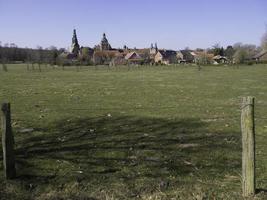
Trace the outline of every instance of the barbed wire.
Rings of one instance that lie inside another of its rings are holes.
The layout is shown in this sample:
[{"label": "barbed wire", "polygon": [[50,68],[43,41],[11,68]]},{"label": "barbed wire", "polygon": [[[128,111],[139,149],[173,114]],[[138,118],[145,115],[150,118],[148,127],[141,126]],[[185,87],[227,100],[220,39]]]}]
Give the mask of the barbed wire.
[{"label": "barbed wire", "polygon": [[[229,102],[230,103],[216,104],[214,105],[216,106],[233,106],[239,108],[241,107],[241,104]],[[32,100],[32,96],[20,96],[19,98],[29,99]],[[67,91],[63,91],[61,92],[53,91],[57,93],[55,94],[66,94]],[[70,93],[74,95],[75,89],[69,89]],[[48,101],[52,99],[50,99],[38,99],[41,101]],[[178,101],[180,100],[188,100],[186,99],[178,99],[177,104],[182,103]],[[8,97],[3,97],[2,96],[2,100],[3,102],[4,98],[7,98],[7,99],[6,99],[4,100],[8,100],[8,99],[8,98]],[[206,104],[204,105],[208,105],[208,103],[207,102],[201,102]],[[107,89],[109,89],[109,88],[113,89],[113,87],[108,87],[107,85]],[[15,96],[13,97],[9,97],[9,98],[10,99],[15,98],[16,98]],[[151,87],[151,89],[155,89],[156,88]],[[198,103],[202,103],[196,100],[194,101],[197,101]],[[35,92],[38,94],[39,94],[41,93]],[[193,99],[191,102],[194,102]],[[104,93],[106,91],[102,92]],[[266,105],[264,104],[263,104],[261,105]],[[144,95],[146,94],[145,92]],[[185,102],[184,102],[183,103],[187,103]],[[74,83],[73,81],[72,83]],[[102,89],[104,90],[106,89]],[[193,103],[189,103],[191,104]]]},{"label": "barbed wire", "polygon": [[[66,114],[72,114],[74,113],[70,113],[75,111],[82,112],[90,112],[92,115],[92,111],[99,112],[108,112],[116,114],[117,113],[125,113],[133,111],[137,111],[141,109],[136,108],[132,108],[128,109],[124,108],[116,109],[112,108],[108,108],[102,109],[104,108],[94,109],[89,109],[71,108],[73,109],[65,108],[57,108],[57,109],[50,110],[52,109],[44,110],[40,110],[35,113],[42,114],[48,113],[46,114],[52,113],[63,112]],[[222,117],[216,116],[211,116],[189,115],[188,116],[184,115],[175,115],[172,117],[187,118],[197,118],[201,120],[214,120],[215,123],[217,119],[218,120],[228,120],[239,121],[239,116],[220,116]],[[29,111],[13,111],[12,114],[12,116],[17,115],[28,115],[28,114],[32,115],[32,113],[26,113]],[[149,113],[153,113],[157,114],[159,112],[161,112],[163,111],[158,109],[158,112],[157,111],[152,111]],[[146,111],[149,111],[149,109],[146,109]]]},{"label": "barbed wire", "polygon": [[[11,103],[11,107],[13,104],[13,107],[42,107],[62,107],[62,106],[66,107],[66,106],[70,108],[70,109],[74,107],[73,106],[81,105],[90,104],[90,102],[74,102],[76,103],[68,102],[64,102],[60,104],[45,104],[41,102],[44,101],[44,102],[47,100],[39,100],[39,102],[29,104],[25,103],[24,104],[18,103]],[[173,106],[164,106],[160,105],[148,106],[144,106],[139,103],[135,103],[135,105],[127,106],[129,105],[123,106],[118,107],[114,106],[107,109],[118,109],[124,108],[131,109],[131,108],[138,109],[177,109],[181,108],[181,105]],[[219,106],[213,107],[211,108],[214,108],[209,110],[210,106],[204,107],[201,105],[196,105],[195,104],[196,108],[202,107],[200,108],[206,109],[210,112],[214,109],[219,109],[225,108],[225,105]],[[88,106],[90,107],[82,108],[84,107],[79,107],[79,109],[91,109],[96,107],[98,106]],[[227,107],[228,106],[229,108],[229,105],[226,105]],[[106,109],[106,108],[101,107],[104,109]]]},{"label": "barbed wire", "polygon": [[[28,105],[32,106],[38,104],[45,106],[58,106],[64,104],[70,105],[77,104],[89,104],[92,102],[81,101],[83,100],[81,97],[77,96],[69,96],[71,97],[67,97],[67,99],[73,99],[77,98],[77,101],[75,102],[68,101],[60,104],[51,103],[47,104],[42,103],[42,102],[46,102],[53,101],[50,99],[36,99],[36,102],[32,102],[31,104],[23,103],[11,102],[12,105],[23,106]],[[198,102],[196,103],[192,103],[192,101],[189,105],[187,102],[177,102],[176,106],[164,106],[167,107],[180,107],[184,105],[197,106],[195,107],[200,106],[205,108],[203,105]],[[216,104],[218,105],[213,105],[212,108],[219,108],[230,107],[238,109],[240,109],[240,105],[228,104]],[[207,104],[207,102],[205,102],[205,106],[209,107],[209,109],[211,105]],[[32,97],[22,97],[25,98],[29,98],[29,100],[33,101]],[[135,104],[137,105],[141,103],[137,102],[136,102],[132,104]],[[4,102],[8,102],[6,101],[1,101]],[[157,106],[161,106],[161,103],[160,105]],[[16,98],[15,96],[14,98]],[[105,98],[104,96],[103,98]]]},{"label": "barbed wire", "polygon": [[[231,105],[239,107],[239,108],[243,106],[242,105],[241,98],[238,98],[238,100],[232,100],[234,99],[229,100],[225,100],[223,104],[219,104],[222,105]],[[267,101],[259,100],[257,101],[256,101],[254,105],[256,106],[261,105],[267,105]],[[85,81],[79,80],[79,82],[75,81],[68,81],[71,83],[76,83],[74,84],[81,83],[88,83],[88,81]],[[20,83],[20,86],[39,86],[35,84],[30,84]],[[106,85],[102,87],[106,87],[103,89],[108,89],[113,88],[111,89],[116,89],[115,87]],[[20,94],[19,98],[33,98],[30,96],[21,96]],[[74,91],[79,89],[73,88],[67,88],[71,91]],[[154,87],[150,87],[148,88],[154,89],[158,88],[156,86]],[[6,96],[2,96],[1,98],[8,98],[8,96],[4,95]],[[140,84],[143,86],[148,86],[148,84]],[[202,102],[206,104],[207,104],[206,100],[205,102]],[[178,92],[181,89],[177,89]],[[53,92],[57,92],[59,93],[61,92],[55,91]],[[48,99],[42,99],[45,100],[50,100]],[[138,86],[138,82],[136,85]],[[39,94],[41,93],[35,92]],[[13,84],[15,85],[17,85],[18,84]],[[53,85],[53,83],[50,84]],[[8,84],[11,85],[13,85],[12,84]],[[143,91],[139,92],[142,93],[142,92]],[[102,89],[104,88],[99,88]],[[65,92],[67,91],[62,91]],[[79,84],[78,86],[80,86]]]},{"label": "barbed wire", "polygon": [[[81,99],[76,100],[79,102],[70,102],[72,101],[64,102],[60,103],[62,104],[48,103],[44,103],[52,100],[44,99],[37,99],[37,100],[31,103],[19,103],[15,102],[11,103],[12,108],[13,107],[46,107],[56,107],[67,106],[71,108],[74,105],[82,105],[89,104],[92,102],[86,102]],[[222,105],[210,106],[211,105],[207,104],[204,106],[200,104],[190,104],[193,108],[198,108],[207,109],[208,111],[221,110],[225,108],[235,109],[240,112],[239,113],[239,117],[241,115],[241,111],[240,106],[223,104]],[[180,106],[187,106],[188,104],[186,103],[178,103],[177,106],[161,106],[163,105],[147,106],[139,105],[139,103],[132,103],[136,105],[134,105],[126,108],[128,108],[147,109],[178,109],[182,107]],[[267,117],[257,117],[257,112],[256,114],[256,118],[261,119],[267,119]],[[80,98],[75,96],[73,97],[69,97],[69,99],[74,98]],[[32,97],[26,97],[24,98],[29,98],[30,101],[32,101]],[[123,106],[119,107],[114,107],[114,109],[119,109]],[[9,101],[1,101],[4,102],[11,102]],[[86,108],[81,108],[84,109],[88,109],[88,107]],[[266,107],[267,109],[267,105],[266,103]]]}]

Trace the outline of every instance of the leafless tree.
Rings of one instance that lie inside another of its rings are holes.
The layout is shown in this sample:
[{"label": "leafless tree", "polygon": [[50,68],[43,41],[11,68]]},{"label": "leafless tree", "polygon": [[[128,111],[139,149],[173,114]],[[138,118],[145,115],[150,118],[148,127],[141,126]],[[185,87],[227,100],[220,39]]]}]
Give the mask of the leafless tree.
[{"label": "leafless tree", "polygon": [[238,43],[234,45],[235,52],[234,57],[234,62],[238,64],[240,63],[244,63],[246,61],[251,60],[252,57],[258,53],[259,53],[259,50],[256,45],[248,44],[246,44]]},{"label": "leafless tree", "polygon": [[261,45],[262,49],[267,51],[267,29],[266,27],[266,31],[262,37],[261,41]]}]

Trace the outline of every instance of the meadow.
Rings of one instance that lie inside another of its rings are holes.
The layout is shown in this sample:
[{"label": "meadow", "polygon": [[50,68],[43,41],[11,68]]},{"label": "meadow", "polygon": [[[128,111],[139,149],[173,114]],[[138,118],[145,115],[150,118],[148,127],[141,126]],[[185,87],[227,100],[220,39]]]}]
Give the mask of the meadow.
[{"label": "meadow", "polygon": [[76,67],[54,68],[42,66],[42,71],[27,71],[25,64],[8,65],[8,72],[0,71],[0,102],[11,102],[12,123],[15,139],[17,178],[10,181],[5,181],[3,175],[2,153],[0,157],[0,199],[89,199],[93,200],[132,199],[197,199],[242,199],[241,182],[241,159],[240,104],[242,96],[254,96],[256,100],[255,114],[256,118],[256,172],[258,192],[255,199],[266,199],[267,179],[267,85],[267,65],[237,66],[205,66],[199,71],[196,66],[148,66],[127,68],[127,67],[82,67],[77,71]]}]

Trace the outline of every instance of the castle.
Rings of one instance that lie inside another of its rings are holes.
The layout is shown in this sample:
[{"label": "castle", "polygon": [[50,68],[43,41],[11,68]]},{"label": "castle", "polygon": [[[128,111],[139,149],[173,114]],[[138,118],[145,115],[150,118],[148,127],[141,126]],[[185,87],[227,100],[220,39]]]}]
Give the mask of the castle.
[{"label": "castle", "polygon": [[[70,50],[70,53],[76,56],[78,56],[79,53],[81,49],[79,44],[78,41],[76,31],[76,29],[74,29],[73,32],[72,42]],[[108,51],[112,50],[112,48],[108,41],[108,40],[105,33],[103,33],[103,36],[101,41],[99,45],[95,46],[96,51],[97,50],[104,51]]]},{"label": "castle", "polygon": [[177,63],[183,61],[183,57],[177,52],[172,50],[159,50],[157,44],[158,43],[152,44],[150,48],[137,49],[137,48],[130,49],[125,44],[123,48],[116,49],[112,48],[109,42],[105,33],[104,32],[100,43],[93,48],[87,47],[80,47],[77,36],[76,30],[74,28],[73,33],[72,42],[70,52],[65,56],[69,59],[74,60],[89,60],[93,63],[97,65],[97,64],[104,65],[113,65],[136,64],[152,64],[156,63],[167,64]]}]

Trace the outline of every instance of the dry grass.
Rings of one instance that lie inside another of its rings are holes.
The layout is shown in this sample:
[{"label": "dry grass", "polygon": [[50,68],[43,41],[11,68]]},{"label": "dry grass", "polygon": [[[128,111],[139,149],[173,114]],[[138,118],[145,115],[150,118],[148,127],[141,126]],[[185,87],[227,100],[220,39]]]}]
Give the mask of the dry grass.
[{"label": "dry grass", "polygon": [[[108,69],[99,67],[98,69],[85,67],[78,73],[75,68],[65,68],[65,70],[45,68],[40,72],[26,71],[24,65],[9,65],[7,73],[0,73],[0,101],[11,101],[13,125],[15,135],[18,176],[16,180],[6,182],[0,174],[0,199],[39,199],[94,199],[98,200],[129,199],[160,199],[164,200],[175,199],[243,199],[241,193],[241,138],[239,120],[239,101],[241,96],[251,95],[256,97],[257,155],[257,188],[267,188],[266,177],[267,160],[265,156],[266,148],[265,142],[267,130],[265,117],[267,113],[267,92],[266,83],[267,65],[243,66],[238,69],[229,67],[205,67],[199,72],[196,67],[146,67],[129,70],[125,68]],[[262,189],[255,199],[263,199],[267,197]]]}]

